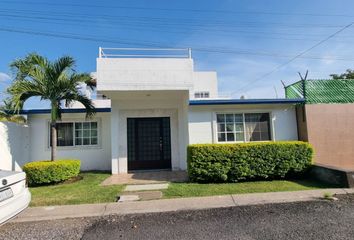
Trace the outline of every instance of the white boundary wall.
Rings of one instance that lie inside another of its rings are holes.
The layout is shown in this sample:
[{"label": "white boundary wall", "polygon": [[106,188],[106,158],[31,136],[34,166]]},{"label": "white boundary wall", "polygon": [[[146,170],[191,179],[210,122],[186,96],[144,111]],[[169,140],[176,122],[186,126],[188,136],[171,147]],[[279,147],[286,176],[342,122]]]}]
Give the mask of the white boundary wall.
[{"label": "white boundary wall", "polygon": [[22,166],[29,161],[29,127],[26,125],[20,125],[15,123],[7,122],[0,122],[0,170],[13,170],[20,171]]}]

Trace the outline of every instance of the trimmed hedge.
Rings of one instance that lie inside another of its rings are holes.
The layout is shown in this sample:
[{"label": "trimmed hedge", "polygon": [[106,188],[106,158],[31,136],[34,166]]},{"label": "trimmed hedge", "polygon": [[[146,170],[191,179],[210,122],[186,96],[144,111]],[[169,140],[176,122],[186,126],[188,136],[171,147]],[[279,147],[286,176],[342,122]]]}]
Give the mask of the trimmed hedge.
[{"label": "trimmed hedge", "polygon": [[23,166],[23,170],[27,176],[28,184],[31,186],[62,182],[73,177],[79,176],[80,168],[80,164],[81,166],[80,160],[74,160],[69,159],[67,160],[44,161],[40,161],[32,162],[28,163]]},{"label": "trimmed hedge", "polygon": [[299,174],[303,173],[312,165],[313,149],[309,143],[297,141],[287,142],[273,142],[251,143],[229,144],[196,144],[188,146],[188,172],[190,180],[194,182],[237,182],[241,180],[264,179],[268,179],[283,178],[290,174]]}]

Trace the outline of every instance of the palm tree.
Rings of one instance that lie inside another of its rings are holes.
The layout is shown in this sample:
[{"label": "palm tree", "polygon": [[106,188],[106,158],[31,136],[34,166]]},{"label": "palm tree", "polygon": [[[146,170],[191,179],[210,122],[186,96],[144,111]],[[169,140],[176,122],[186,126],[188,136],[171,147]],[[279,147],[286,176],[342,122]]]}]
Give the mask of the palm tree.
[{"label": "palm tree", "polygon": [[51,107],[51,160],[54,161],[56,156],[57,138],[57,121],[61,119],[61,112],[63,103],[67,106],[76,101],[82,103],[86,110],[86,118],[90,117],[95,113],[95,109],[91,100],[80,91],[80,88],[84,82],[91,87],[95,83],[88,73],[78,73],[74,70],[75,62],[73,58],[69,56],[64,56],[52,62],[46,58],[37,54],[33,53],[22,59],[18,59],[12,62],[10,66],[14,74],[15,78],[12,84],[7,90],[10,95],[10,99],[14,110],[18,113],[23,107],[25,101],[32,97],[40,97],[41,100],[49,100]]},{"label": "palm tree", "polygon": [[17,123],[22,124],[26,123],[26,119],[22,116],[20,115],[14,114],[14,110],[13,112],[11,104],[8,100],[3,100],[3,105],[0,106],[0,121],[14,122]]}]

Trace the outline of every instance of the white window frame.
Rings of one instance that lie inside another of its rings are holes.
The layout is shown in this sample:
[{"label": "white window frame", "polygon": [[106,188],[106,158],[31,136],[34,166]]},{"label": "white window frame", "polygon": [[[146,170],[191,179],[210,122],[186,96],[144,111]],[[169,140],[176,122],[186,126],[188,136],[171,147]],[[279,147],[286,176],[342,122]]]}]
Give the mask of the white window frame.
[{"label": "white window frame", "polygon": [[[70,149],[89,148],[101,148],[101,120],[99,119],[95,119],[86,121],[81,119],[67,119],[59,121],[56,123],[72,123],[73,125],[73,145],[71,146],[57,146],[57,148],[64,149]],[[93,144],[87,145],[76,145],[75,142],[76,138],[75,131],[75,123],[84,123],[87,122],[96,122],[97,124],[97,144],[91,145]],[[50,122],[48,119],[48,134],[47,132],[48,140],[48,149],[52,148],[51,147],[50,144],[50,137],[51,131],[50,126]]]},{"label": "white window frame", "polygon": [[[255,110],[249,111],[246,110],[242,111],[238,111],[229,110],[225,111],[220,111],[214,112],[213,117],[213,125],[212,123],[213,128],[213,132],[214,136],[213,137],[214,143],[226,144],[235,143],[240,143],[259,142],[268,142],[275,141],[275,137],[274,122],[273,124],[274,119],[273,116],[272,111],[259,110],[259,111]],[[217,118],[217,114],[241,114],[243,115],[244,141],[219,141],[218,139]],[[269,114],[269,128],[270,140],[252,141],[246,141],[245,120],[245,114],[251,114],[249,113],[261,114],[265,113]]]},{"label": "white window frame", "polygon": [[[74,139],[74,143],[73,141],[74,146],[97,146],[98,144],[98,122],[96,121],[84,121],[82,122],[75,122],[73,123],[74,125],[73,129],[74,133],[73,137]],[[84,137],[83,134],[84,129],[83,126],[84,123],[90,123],[90,129],[88,129],[90,132],[90,144],[83,144]],[[97,139],[97,143],[95,144],[91,144],[91,137],[92,139],[91,132],[91,123],[96,123],[97,129],[96,127],[97,134],[95,138]],[[76,131],[81,129],[82,135],[81,137],[77,137],[76,135]],[[76,129],[76,125],[77,123],[81,123],[82,124],[82,128],[80,129]],[[78,145],[76,143],[76,139],[81,139],[82,144]]]}]

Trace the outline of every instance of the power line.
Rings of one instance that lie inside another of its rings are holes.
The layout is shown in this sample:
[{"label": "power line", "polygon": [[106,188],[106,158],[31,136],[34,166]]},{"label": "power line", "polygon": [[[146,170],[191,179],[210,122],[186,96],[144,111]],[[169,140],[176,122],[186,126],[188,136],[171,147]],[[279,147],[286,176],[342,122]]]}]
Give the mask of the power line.
[{"label": "power line", "polygon": [[[281,54],[270,53],[264,52],[256,52],[235,50],[231,49],[209,48],[204,48],[196,47],[198,48],[193,48],[193,51],[207,52],[212,53],[230,54],[247,55],[253,55],[267,57],[284,58],[288,58],[293,57],[293,55]],[[333,57],[311,56],[300,56],[299,58],[305,59],[320,60],[326,60],[347,61],[354,61],[354,59],[352,58],[338,57],[337,56]]]},{"label": "power line", "polygon": [[36,31],[25,29],[16,29],[12,28],[0,27],[0,31],[6,32],[19,33],[33,35],[52,37],[64,38],[67,39],[82,40],[95,42],[99,42],[114,43],[132,45],[152,47],[157,47],[162,46],[154,43],[152,43],[134,42],[130,40],[113,40],[103,39],[92,36],[88,36],[76,35],[72,33],[44,32]]},{"label": "power line", "polygon": [[[155,26],[151,26],[139,24],[124,23],[119,26],[119,29],[126,29],[132,31],[149,31],[166,33],[185,34],[190,34],[192,30],[194,34],[195,33],[204,33],[217,32],[216,36],[227,36],[234,37],[232,36],[243,37],[247,37],[247,33],[249,38],[256,38],[260,37],[256,34],[262,34],[262,38],[274,39],[281,40],[309,41],[315,41],[318,39],[310,38],[306,38],[296,37],[298,38],[290,37],[281,37],[282,33],[275,32],[253,31],[237,31],[216,29],[198,28],[184,28],[174,27],[171,31],[171,27],[165,26],[161,27]],[[94,21],[89,24],[83,21],[79,21],[79,23],[68,21],[63,22],[49,21],[43,21],[42,19],[34,18],[26,18],[25,22],[32,22],[44,24],[53,24],[66,25],[73,26],[75,23],[75,27],[79,26],[83,27],[87,27],[91,28],[96,25],[98,29],[113,29],[117,30],[117,27],[110,25],[105,25],[103,26],[97,25]],[[13,20],[19,20],[21,21],[23,17],[20,17],[20,19],[16,18]],[[3,14],[0,18],[4,18]],[[296,35],[297,34],[292,34],[289,36]],[[275,35],[274,37],[267,35]],[[241,35],[238,33],[244,33]],[[312,36],[318,36],[314,35]],[[319,36],[323,35],[318,35]]]},{"label": "power line", "polygon": [[[194,25],[189,23],[186,25],[182,26],[182,30],[179,30],[182,24],[178,23],[168,23],[166,18],[152,18],[140,17],[136,18],[128,16],[115,16],[124,22],[118,27],[134,31],[148,31],[146,30],[157,32],[181,34],[190,34],[190,31],[198,32],[206,32],[208,33],[212,31],[218,32],[218,35],[227,36],[234,36],[233,34],[239,33],[246,34],[253,34],[250,38],[254,36],[254,34],[261,34],[263,38],[283,40],[308,41],[316,41],[316,39],[302,38],[285,38],[264,36],[263,34],[276,35],[282,35],[297,36],[302,35],[309,36],[324,36],[319,34],[305,34],[282,32],[253,31],[222,29],[219,27],[215,29],[216,26],[209,27],[209,22],[206,26],[193,24],[202,27],[190,28]],[[64,16],[68,16],[70,18],[53,18],[53,15],[59,15],[63,13],[55,12],[27,11],[19,10],[13,10],[18,13],[22,13],[20,16],[10,12],[11,14],[2,14],[0,17],[5,18],[24,19],[27,21],[37,22],[47,24],[66,24],[71,25],[70,22],[74,22],[75,26],[91,27],[97,22],[89,19],[85,15],[79,14],[72,15],[64,14]],[[151,25],[147,24],[145,20],[149,20],[150,19],[157,20],[157,24]],[[101,28],[105,28],[118,29],[114,26],[111,26],[98,26]],[[29,13],[36,13],[36,16],[24,16]],[[5,13],[12,9],[2,9]],[[323,27],[334,27],[334,25],[328,26],[323,24]],[[136,21],[130,22],[125,22],[126,19]],[[89,25],[86,24],[87,20],[91,20]],[[246,36],[238,34],[237,37],[244,37]],[[79,16],[85,16],[85,18],[76,18]],[[246,26],[234,26],[237,27],[249,27],[248,25]],[[48,15],[51,17],[45,17],[42,15]],[[176,21],[181,19],[172,19]],[[309,26],[318,26],[313,24]],[[293,26],[297,28],[302,26]],[[162,30],[162,28],[166,28],[167,30]],[[72,19],[73,16],[76,19]],[[255,24],[253,21],[251,24]],[[276,22],[271,24],[277,24]],[[173,28],[170,26],[173,25]],[[49,21],[42,21],[47,20]]]},{"label": "power line", "polygon": [[[178,30],[163,29],[151,26],[127,25],[123,25],[119,26],[119,29],[126,29],[129,31],[139,31],[139,32],[143,31],[164,33],[181,34],[190,34],[192,30],[190,29],[184,31]],[[214,36],[225,36],[232,37],[236,36],[239,38],[249,38],[254,39],[259,38],[259,35],[254,35],[259,32],[245,32],[246,35],[242,34],[241,36],[238,32],[222,31],[221,33],[219,29],[219,31],[216,35],[215,33]],[[279,37],[275,36],[275,37],[265,35],[261,35],[262,39],[288,40],[291,41],[315,41],[318,39],[308,38],[299,38]],[[44,24],[50,24],[61,25],[59,26],[65,25],[72,26],[73,24],[69,22],[51,22],[33,19],[26,19],[26,22],[32,22]],[[91,29],[95,23],[90,24],[80,23],[75,23],[75,27],[79,26],[80,27],[85,27]],[[213,30],[208,31],[204,29],[194,30],[193,29],[193,33],[209,33]],[[117,30],[117,27],[107,25],[109,26],[96,26],[102,29],[113,29]],[[252,33],[253,35],[248,35]],[[15,21],[17,20],[19,19],[15,19]]]},{"label": "power line", "polygon": [[285,66],[289,64],[298,58],[320,45],[332,38],[346,29],[350,27],[354,24],[354,22],[351,23],[338,30],[330,35],[324,39],[315,44],[309,48],[301,52],[295,56],[290,59],[286,62],[278,66],[271,71],[266,73],[261,76],[257,78],[252,82],[242,87],[238,90],[231,93],[231,95],[235,95],[234,94],[242,91],[251,85],[255,83],[272,74],[280,69]]},{"label": "power line", "polygon": [[[293,35],[297,36],[302,35],[309,36],[324,36],[321,34],[305,34],[293,33],[273,32],[261,31],[229,30],[205,28],[186,28],[184,25],[181,30],[180,25],[175,25],[172,29],[170,25],[165,25],[165,21],[160,22],[156,25],[151,26],[141,22],[129,22],[120,24],[119,28],[124,28],[133,31],[150,31],[167,33],[184,34],[190,34],[190,31],[199,32],[208,32],[214,31],[218,32],[218,36],[234,36],[235,33],[252,34],[249,38],[259,38],[253,34],[281,35]],[[88,18],[82,19],[58,18],[54,18],[44,17],[40,14],[37,16],[30,16],[7,14],[1,14],[0,18],[6,18],[8,17],[20,20],[24,18],[27,22],[29,21],[42,23],[47,24],[66,24],[72,26],[71,22],[77,26],[89,27],[92,28],[96,23],[96,21],[90,21],[89,25],[85,22]],[[300,38],[295,38],[273,37],[262,35],[262,38],[282,40],[309,41],[315,41],[318,39]],[[114,26],[107,25],[105,26],[97,26],[103,29],[105,28],[116,29],[118,28]],[[247,36],[238,34],[237,37],[245,37]],[[128,16],[119,16],[125,18]],[[166,30],[162,30],[162,28],[167,28]],[[49,12],[49,15],[54,13]],[[35,11],[36,13],[39,11]],[[48,20],[50,21],[43,21]]]},{"label": "power line", "polygon": [[[238,38],[259,39],[260,37],[263,39],[286,40],[287,41],[317,41],[319,38],[306,38],[296,37],[298,38],[290,37],[282,37],[281,34],[283,33],[273,32],[244,31],[231,31],[221,30],[217,29],[218,33],[213,36],[221,36],[232,37],[237,36]],[[209,33],[213,31],[212,29],[193,29],[179,30],[179,28],[175,28],[161,29],[161,27],[138,25],[140,24],[121,24],[118,29],[126,29],[129,31],[135,31],[142,32],[140,31],[149,32],[157,32],[167,34],[190,34],[192,30],[194,33]],[[27,19],[23,21],[28,22],[32,22],[44,24],[54,24],[62,26],[63,25],[73,26],[74,23],[76,27],[85,27],[91,29],[96,25],[100,29],[112,29],[117,30],[117,27],[110,25],[98,25],[94,22],[89,24],[82,21],[76,22],[58,22],[38,20],[36,19]],[[353,40],[353,36],[341,36],[349,38],[347,40]],[[273,36],[264,35],[262,34],[277,35]],[[348,42],[346,41],[336,41],[339,42]],[[16,18],[15,21],[20,20]],[[238,34],[242,32],[244,34]],[[295,35],[301,35],[300,33]],[[0,16],[0,18],[5,16]],[[256,35],[261,34],[263,35]],[[322,36],[324,35],[317,35]],[[312,36],[318,36],[314,35]]]},{"label": "power line", "polygon": [[96,8],[111,9],[118,9],[141,10],[159,11],[178,12],[190,12],[207,13],[230,14],[252,14],[258,15],[260,14],[267,15],[294,16],[300,16],[323,17],[354,17],[353,15],[339,14],[329,14],[307,13],[294,13],[276,12],[254,11],[240,11],[222,10],[224,9],[218,10],[203,9],[169,8],[156,8],[152,7],[130,6],[126,6],[98,5],[86,4],[64,3],[55,3],[43,2],[13,1],[9,1],[3,0],[0,3],[21,4],[34,5],[51,6],[74,7]]},{"label": "power line", "polygon": [[[263,24],[262,27],[269,25],[277,25],[282,27],[297,28],[335,28],[342,27],[342,25],[305,23],[300,23],[292,24],[281,22],[254,22],[244,21],[240,22],[238,21],[234,23],[230,22],[220,21],[214,20],[211,22],[202,22],[202,24],[196,24],[196,20],[204,20],[199,18],[188,19],[184,18],[168,18],[154,17],[138,16],[116,15],[99,14],[99,15],[90,13],[90,18],[87,18],[87,14],[72,13],[64,12],[41,11],[35,10],[8,9],[0,9],[0,11],[7,15],[4,16],[21,17],[32,17],[49,19],[43,16],[53,17],[55,15],[62,17],[76,18],[75,20],[90,20],[96,17],[100,19],[115,20],[133,20],[141,22],[151,21],[155,22],[164,23],[173,23],[173,21],[177,21],[178,24],[184,24],[198,26],[202,26],[209,25],[218,27],[222,26],[241,27],[259,27],[258,24]],[[58,20],[67,20],[62,18]],[[31,16],[32,13],[35,16]],[[52,18],[56,20],[58,18]],[[242,24],[239,26],[236,24]]]},{"label": "power line", "polygon": [[[154,21],[150,23],[143,19],[135,19],[135,21],[129,21],[132,19],[127,16],[122,16],[122,19],[114,21],[116,23],[120,23],[125,25],[138,26],[150,27],[167,28],[178,28],[182,27],[183,30],[212,31],[218,32],[249,33],[256,33],[273,35],[306,36],[323,36],[323,34],[305,34],[297,33],[281,32],[253,31],[239,30],[239,28],[256,28],[261,27],[254,25],[226,26],[222,25],[204,24],[182,23],[168,22],[167,19],[165,20]],[[0,15],[1,18],[14,19],[27,19],[44,20],[66,22],[72,22],[76,24],[77,22],[84,23],[88,22],[93,23],[97,22],[93,19],[85,17],[81,18],[77,18],[77,16],[71,16],[76,18],[52,17],[54,16],[47,17],[42,15],[38,16],[27,16],[23,14],[6,13]],[[318,28],[325,28],[342,27],[342,25],[323,26],[321,27],[314,25],[310,25]],[[280,28],[290,28],[294,27],[298,28],[302,27],[300,26],[282,25],[284,26]],[[226,28],[221,30],[220,27]],[[253,22],[252,24],[257,24]]]},{"label": "power line", "polygon": [[[111,40],[107,38],[98,38],[94,36],[87,36],[79,35],[71,33],[49,32],[44,32],[36,31],[25,29],[18,29],[2,27],[0,25],[0,31],[6,32],[19,33],[33,35],[37,35],[41,36],[62,38],[69,39],[90,41],[93,42],[101,42],[110,43],[131,45],[149,47],[166,47],[168,48],[177,46],[172,46],[165,43],[157,42],[140,41],[136,40],[128,39],[121,39]],[[193,47],[193,51],[205,52],[210,53],[228,54],[247,55],[254,55],[266,57],[274,57],[285,58],[292,57],[294,56],[283,54],[279,54],[264,52],[259,52],[241,49],[211,48],[213,47]],[[343,57],[330,57],[308,56],[301,56],[297,55],[294,57],[300,58],[318,60],[331,60],[350,61],[354,61],[354,59],[347,58]],[[177,47],[183,47],[182,45]]]}]

